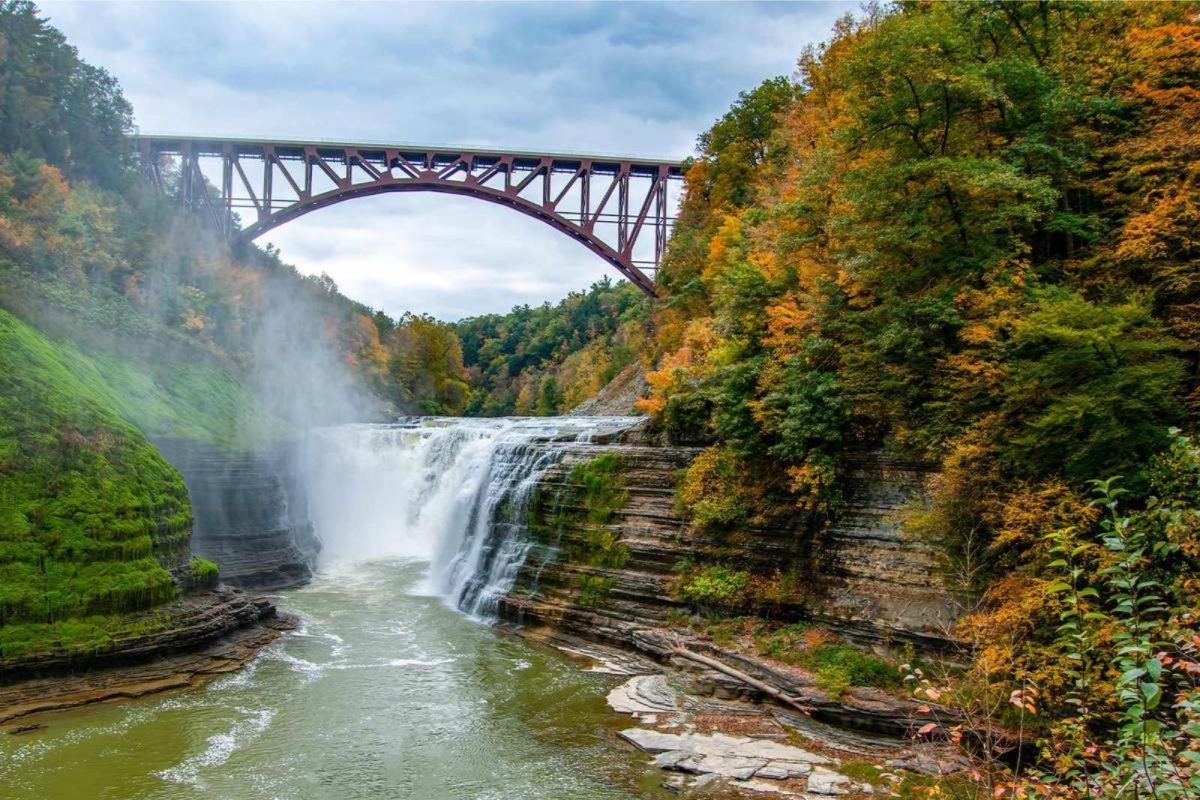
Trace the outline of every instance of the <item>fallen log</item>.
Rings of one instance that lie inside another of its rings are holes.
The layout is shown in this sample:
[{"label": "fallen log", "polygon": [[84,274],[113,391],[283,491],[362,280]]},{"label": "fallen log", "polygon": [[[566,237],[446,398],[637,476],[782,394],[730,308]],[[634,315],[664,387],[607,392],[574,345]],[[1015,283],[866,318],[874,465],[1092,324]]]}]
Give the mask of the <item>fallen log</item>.
[{"label": "fallen log", "polygon": [[678,646],[671,651],[674,655],[701,664],[742,682],[806,714],[812,713],[815,709],[802,703],[797,699],[785,693],[779,689],[735,668],[731,667],[716,659],[694,652],[682,647]]}]

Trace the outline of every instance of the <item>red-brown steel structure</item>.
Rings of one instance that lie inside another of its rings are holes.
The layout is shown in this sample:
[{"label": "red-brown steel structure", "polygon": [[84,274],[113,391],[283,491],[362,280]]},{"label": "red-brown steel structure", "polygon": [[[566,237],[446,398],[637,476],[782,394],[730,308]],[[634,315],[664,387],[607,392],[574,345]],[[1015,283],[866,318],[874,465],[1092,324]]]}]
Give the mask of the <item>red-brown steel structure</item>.
[{"label": "red-brown steel structure", "polygon": [[[427,191],[464,195],[507,206],[549,224],[594,251],[647,293],[654,294],[654,275],[662,257],[671,224],[669,182],[682,177],[682,162],[634,158],[440,147],[153,135],[138,135],[135,141],[144,177],[183,204],[204,214],[232,242],[254,239],[266,231],[313,210],[358,197],[396,191]],[[219,176],[207,177],[201,165],[219,166]],[[250,212],[243,227],[234,215],[240,210]],[[652,230],[652,243],[642,237]]]}]

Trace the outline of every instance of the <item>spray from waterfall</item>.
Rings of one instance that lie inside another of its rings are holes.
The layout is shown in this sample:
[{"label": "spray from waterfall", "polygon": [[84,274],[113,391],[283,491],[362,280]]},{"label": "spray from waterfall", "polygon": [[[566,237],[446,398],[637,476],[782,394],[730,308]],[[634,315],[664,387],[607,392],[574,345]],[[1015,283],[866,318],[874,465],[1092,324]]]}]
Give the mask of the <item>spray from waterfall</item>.
[{"label": "spray from waterfall", "polygon": [[318,429],[311,434],[304,457],[310,518],[322,543],[321,567],[394,557],[429,561],[427,590],[465,612],[481,618],[493,618],[498,600],[511,588],[532,544],[525,522],[538,478],[560,460],[565,445],[629,428],[641,418],[619,417],[559,417],[483,419],[418,418],[387,425],[349,425]]}]

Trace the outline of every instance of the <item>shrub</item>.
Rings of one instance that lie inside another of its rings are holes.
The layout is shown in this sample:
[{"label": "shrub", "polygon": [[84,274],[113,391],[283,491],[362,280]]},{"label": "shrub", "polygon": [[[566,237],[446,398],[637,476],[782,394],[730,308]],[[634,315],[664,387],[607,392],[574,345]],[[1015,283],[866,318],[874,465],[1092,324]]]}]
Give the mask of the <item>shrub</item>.
[{"label": "shrub", "polygon": [[692,615],[686,611],[676,608],[672,608],[667,611],[666,620],[668,626],[684,628],[690,627],[693,621]]},{"label": "shrub", "polygon": [[[898,670],[887,661],[845,644],[822,644],[807,652],[800,661],[802,665],[816,673],[818,685],[834,694],[842,694],[849,686],[867,686],[881,688],[891,688],[900,684]],[[845,686],[835,693],[833,688]]]},{"label": "shrub", "polygon": [[627,501],[628,497],[621,471],[624,465],[623,459],[619,453],[609,452],[575,466],[570,473],[570,479],[576,488],[576,495],[580,504],[584,507],[587,521],[602,524],[608,522]]},{"label": "shrub", "polygon": [[699,529],[727,529],[746,522],[752,514],[751,498],[743,487],[743,468],[736,454],[728,448],[710,447],[698,455],[687,468],[677,494],[677,505],[680,512],[689,516]]},{"label": "shrub", "polygon": [[195,556],[189,561],[188,568],[192,586],[196,588],[204,588],[213,586],[217,583],[219,572],[217,564],[201,557]]},{"label": "shrub", "polygon": [[672,395],[667,401],[662,413],[662,425],[670,442],[674,444],[699,444],[711,441],[712,435],[709,423],[711,412],[711,404],[700,392]]},{"label": "shrub", "polygon": [[[989,589],[982,609],[966,618],[958,631],[970,644],[975,657],[966,676],[933,681],[915,669],[916,697],[950,704],[963,722],[950,733],[975,735],[980,744],[971,754],[994,790],[1032,798],[1155,797],[1164,800],[1200,797],[1196,744],[1200,739],[1196,609],[1200,607],[1195,576],[1200,568],[1200,451],[1188,438],[1176,435],[1171,447],[1148,463],[1151,495],[1128,495],[1117,478],[1095,482],[1091,514],[1079,511],[1075,496],[1063,503],[1059,490],[1046,494],[1057,501],[1049,512],[1045,503],[1032,503],[1002,535],[1024,546],[1025,563]],[[1006,761],[1014,730],[1036,735],[1039,751],[1017,775]],[[987,732],[1008,729],[1001,737]]]},{"label": "shrub", "polygon": [[621,569],[626,565],[630,555],[629,549],[619,541],[617,536],[609,530],[586,531],[584,543],[573,555],[575,559],[594,567]]},{"label": "shrub", "polygon": [[762,654],[787,663],[796,663],[798,657],[801,652],[811,645],[809,641],[811,635],[824,631],[823,629],[815,628],[806,622],[800,622],[779,628],[767,635],[759,637],[755,642],[757,650]]},{"label": "shrub", "polygon": [[797,604],[803,599],[803,585],[798,572],[794,569],[786,571],[776,570],[772,576],[758,575],[752,576],[749,594],[756,606],[761,606],[764,612],[774,611],[778,612],[788,606]]},{"label": "shrub", "polygon": [[1011,423],[1000,445],[1000,460],[1025,478],[1059,473],[1069,481],[1079,482],[1099,474],[1123,474],[1132,490],[1144,490],[1144,464],[1168,443],[1166,428],[1184,417],[1179,391],[1184,379],[1184,362],[1177,356],[1183,344],[1167,336],[1164,324],[1154,319],[1149,299],[1141,298],[1122,303],[1090,303],[1075,292],[1045,292],[1036,309],[1016,326],[1010,347],[1013,362],[1003,388]]},{"label": "shrub", "polygon": [[750,576],[748,572],[735,570],[722,566],[710,566],[693,573],[684,575],[677,583],[677,590],[680,598],[703,608],[729,610],[743,606],[746,601],[746,590],[750,583]]},{"label": "shrub", "polygon": [[580,574],[575,577],[575,582],[578,589],[577,601],[579,605],[591,608],[598,606],[616,584],[618,579],[614,577],[585,574]]},{"label": "shrub", "polygon": [[840,696],[854,686],[867,686],[879,688],[894,688],[900,684],[898,670],[889,662],[848,645],[836,642],[833,635],[826,629],[806,622],[799,622],[776,630],[765,636],[757,637],[755,644],[759,653],[789,664],[799,665],[813,672],[818,686],[834,696]]}]

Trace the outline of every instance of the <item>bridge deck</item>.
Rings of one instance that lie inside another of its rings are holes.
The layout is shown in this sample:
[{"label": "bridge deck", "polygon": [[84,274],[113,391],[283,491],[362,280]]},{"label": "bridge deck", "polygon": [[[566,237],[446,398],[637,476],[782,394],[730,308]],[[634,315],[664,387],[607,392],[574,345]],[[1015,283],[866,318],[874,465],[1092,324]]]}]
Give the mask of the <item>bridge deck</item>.
[{"label": "bridge deck", "polygon": [[305,148],[314,146],[321,150],[360,150],[366,152],[398,151],[403,157],[424,158],[431,154],[449,158],[468,152],[478,159],[514,158],[514,168],[533,167],[542,159],[553,158],[555,171],[574,171],[582,163],[590,163],[596,172],[607,172],[606,167],[617,168],[622,164],[630,165],[635,174],[656,174],[659,165],[669,166],[671,177],[681,177],[686,161],[663,159],[646,155],[590,154],[561,151],[510,150],[464,145],[435,145],[364,140],[353,141],[250,138],[243,137],[193,136],[169,134],[138,134],[131,138],[136,142],[147,141],[155,152],[165,155],[181,155],[184,143],[189,143],[198,155],[219,156],[224,154],[226,146],[232,145],[239,156],[261,157],[264,147],[271,146],[280,158],[301,161],[305,158]]}]

